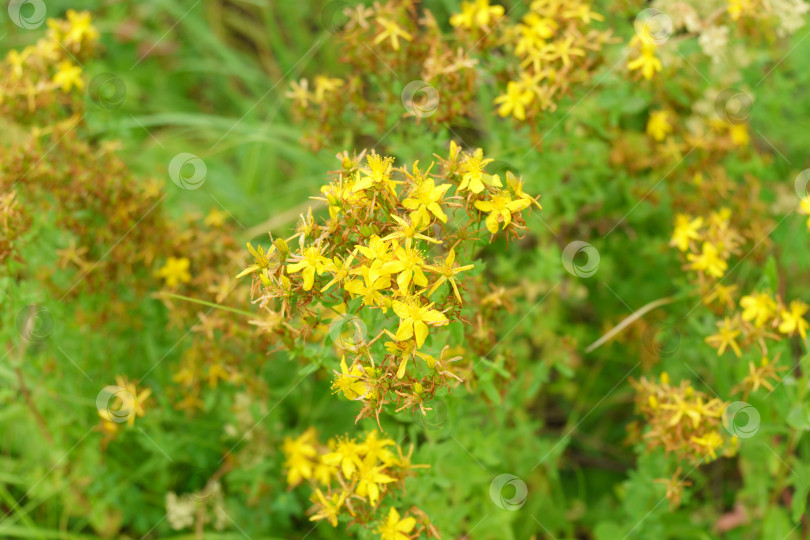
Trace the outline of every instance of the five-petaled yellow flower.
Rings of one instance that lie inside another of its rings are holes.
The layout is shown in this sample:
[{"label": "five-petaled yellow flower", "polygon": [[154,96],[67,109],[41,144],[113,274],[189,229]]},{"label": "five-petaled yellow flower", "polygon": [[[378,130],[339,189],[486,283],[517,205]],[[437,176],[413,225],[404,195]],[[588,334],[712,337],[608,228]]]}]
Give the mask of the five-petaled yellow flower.
[{"label": "five-petaled yellow flower", "polygon": [[475,207],[483,212],[489,213],[485,221],[487,229],[494,235],[498,229],[498,223],[502,221],[504,230],[511,223],[512,219],[512,213],[518,212],[529,207],[531,202],[525,199],[512,200],[511,195],[507,192],[502,190],[494,195],[489,201],[475,201]]},{"label": "five-petaled yellow flower", "polygon": [[416,519],[410,516],[403,519],[395,508],[391,507],[386,521],[381,524],[377,531],[380,535],[382,540],[410,540],[411,536],[409,534],[414,528],[416,524]]},{"label": "five-petaled yellow flower", "polygon": [[191,281],[191,275],[189,271],[190,263],[189,259],[184,257],[181,258],[169,257],[163,267],[158,270],[156,275],[164,279],[167,286],[171,287],[175,287],[181,283],[187,283]]},{"label": "five-petaled yellow flower", "polygon": [[422,304],[420,296],[412,296],[403,301],[394,300],[392,304],[395,313],[400,319],[400,323],[396,333],[396,339],[401,341],[409,339],[415,336],[418,348],[422,346],[429,333],[428,324],[438,326],[448,323],[448,320],[444,314],[434,309],[432,304]]}]

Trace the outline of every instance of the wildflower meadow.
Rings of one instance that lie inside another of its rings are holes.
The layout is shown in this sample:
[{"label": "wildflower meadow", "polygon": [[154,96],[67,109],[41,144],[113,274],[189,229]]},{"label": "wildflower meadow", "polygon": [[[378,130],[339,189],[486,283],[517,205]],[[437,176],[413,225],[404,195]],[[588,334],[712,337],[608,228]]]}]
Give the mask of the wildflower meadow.
[{"label": "wildflower meadow", "polygon": [[301,0],[2,0],[0,23],[0,539],[194,539],[797,540],[810,538],[810,248],[810,3],[804,0]]}]

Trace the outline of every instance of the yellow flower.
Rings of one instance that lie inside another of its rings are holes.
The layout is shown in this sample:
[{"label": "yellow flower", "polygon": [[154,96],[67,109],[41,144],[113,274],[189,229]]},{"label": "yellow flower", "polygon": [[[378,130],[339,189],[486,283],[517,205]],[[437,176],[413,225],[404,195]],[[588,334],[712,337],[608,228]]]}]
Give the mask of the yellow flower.
[{"label": "yellow flower", "polygon": [[494,101],[495,105],[499,104],[498,113],[501,117],[505,117],[511,114],[517,119],[522,121],[526,119],[525,107],[532,103],[534,97],[534,93],[526,88],[519,82],[510,81],[507,85],[506,94],[497,97]]},{"label": "yellow flower", "polygon": [[362,176],[359,172],[352,188],[353,192],[369,189],[373,186],[378,186],[389,191],[392,195],[396,196],[395,186],[398,182],[393,181],[391,178],[392,167],[394,162],[394,157],[384,157],[372,152],[367,158],[367,168],[362,169]]},{"label": "yellow flower", "polygon": [[[323,103],[327,95],[333,93],[342,86],[344,85],[344,81],[338,78],[332,78],[325,76],[316,76],[314,80],[315,89],[314,94],[314,103]],[[300,102],[301,96],[300,91],[296,95]],[[303,91],[306,91],[306,86],[304,86]]]},{"label": "yellow flower", "polygon": [[668,113],[665,111],[654,111],[650,114],[646,128],[646,133],[656,141],[663,141],[669,133],[673,131],[672,127],[668,119]]},{"label": "yellow flower", "polygon": [[188,258],[183,257],[181,258],[169,257],[163,267],[158,270],[156,276],[164,279],[168,287],[175,287],[181,283],[187,283],[191,281],[191,275],[189,272],[190,262]]},{"label": "yellow flower", "polygon": [[374,41],[374,44],[378,44],[385,40],[390,38],[392,47],[394,51],[398,51],[400,48],[399,38],[401,37],[407,41],[412,41],[413,39],[412,35],[404,30],[397,24],[383,17],[376,17],[376,22],[382,27],[382,31],[377,36]]},{"label": "yellow flower", "polygon": [[74,65],[69,61],[65,60],[60,63],[58,71],[53,78],[53,82],[59,86],[63,92],[67,93],[74,87],[80,90],[84,88],[84,81],[82,78],[82,67]]},{"label": "yellow flower", "polygon": [[367,460],[375,461],[380,461],[384,463],[391,463],[394,458],[393,453],[385,447],[396,445],[393,439],[388,438],[380,439],[377,431],[370,431],[366,433],[365,439],[361,445],[361,453],[365,456]]},{"label": "yellow flower", "polygon": [[203,220],[204,225],[214,228],[218,228],[223,226],[226,221],[228,214],[225,212],[213,207]]},{"label": "yellow flower", "polygon": [[96,409],[99,415],[105,421],[104,424],[111,423],[121,423],[125,418],[127,423],[130,427],[134,425],[135,417],[143,417],[145,414],[145,404],[151,393],[151,389],[145,389],[139,393],[135,384],[120,376],[115,376],[116,384],[119,388],[123,389],[109,395],[110,401],[115,400],[115,403],[107,403],[105,408]]},{"label": "yellow flower", "polygon": [[483,154],[483,150],[479,148],[471,155],[467,155],[460,165],[460,171],[462,175],[462,180],[458,188],[459,191],[469,190],[476,194],[481,193],[484,189],[486,185],[493,187],[502,187],[500,179],[497,175],[489,175],[484,170],[484,166],[495,160],[491,159],[484,159]]},{"label": "yellow flower", "polygon": [[346,480],[350,480],[361,464],[360,453],[360,445],[357,444],[354,439],[344,438],[338,440],[335,451],[324,455],[322,460],[331,466],[340,467],[342,473]]},{"label": "yellow flower", "polygon": [[387,289],[391,286],[390,278],[387,272],[383,270],[383,264],[381,260],[377,259],[369,266],[364,264],[360,268],[352,270],[352,274],[358,275],[362,275],[362,280],[356,279],[346,282],[344,288],[353,295],[362,296],[364,305],[371,306],[387,306],[386,299],[380,291]]},{"label": "yellow flower", "polygon": [[720,257],[717,247],[708,242],[704,242],[702,246],[702,254],[696,255],[691,253],[687,255],[687,259],[693,262],[689,267],[694,270],[701,271],[718,278],[722,277],[728,266],[727,262]]},{"label": "yellow flower", "polygon": [[400,318],[400,322],[396,335],[396,339],[400,341],[406,340],[416,336],[417,347],[421,347],[429,333],[428,324],[436,326],[447,324],[448,320],[444,314],[436,310],[432,309],[434,303],[423,305],[419,296],[412,296],[403,301],[394,300],[392,304],[395,313]]},{"label": "yellow flower", "polygon": [[649,80],[654,76],[655,72],[662,72],[662,65],[660,60],[655,55],[655,45],[646,43],[641,45],[641,56],[633,60],[628,63],[628,70],[633,71],[639,69],[645,79]]},{"label": "yellow flower", "polygon": [[342,392],[348,399],[353,400],[361,399],[365,397],[369,390],[365,383],[361,380],[365,373],[358,364],[354,364],[350,371],[345,360],[345,356],[342,356],[340,365],[341,373],[335,371],[336,376],[332,386],[333,392]]},{"label": "yellow flower", "polygon": [[740,335],[741,331],[736,328],[736,324],[730,319],[727,316],[722,323],[716,323],[719,329],[718,333],[705,338],[705,342],[710,345],[719,348],[717,352],[718,356],[722,355],[725,351],[727,347],[731,348],[737,357],[741,357],[741,350],[735,339]]},{"label": "yellow flower", "polygon": [[388,483],[396,481],[392,477],[382,472],[383,466],[376,466],[377,460],[372,457],[368,457],[362,461],[358,472],[359,480],[354,493],[362,497],[368,497],[369,502],[372,506],[376,504],[379,499],[382,485]]},{"label": "yellow flower", "polygon": [[312,289],[316,272],[319,275],[323,273],[326,267],[331,261],[321,254],[322,248],[315,246],[311,246],[303,249],[301,255],[294,255],[296,262],[287,265],[287,273],[290,274],[301,271],[304,279],[303,291],[308,291]]},{"label": "yellow flower", "polygon": [[10,65],[12,77],[15,80],[19,80],[22,76],[24,72],[23,68],[29,53],[30,49],[26,47],[21,54],[16,50],[10,50],[7,55],[7,60]]},{"label": "yellow flower", "polygon": [[762,293],[742,297],[739,304],[744,310],[742,314],[742,319],[746,321],[754,321],[755,326],[761,327],[771,319],[776,313],[776,303],[768,294]]},{"label": "yellow flower", "polygon": [[382,271],[387,274],[398,274],[397,278],[397,282],[400,292],[404,294],[408,292],[411,280],[418,286],[425,287],[428,285],[428,281],[423,272],[424,260],[420,251],[410,247],[404,247],[396,246],[394,252],[396,259],[382,265]]},{"label": "yellow flower", "polygon": [[409,221],[391,213],[391,217],[398,225],[394,232],[386,236],[383,240],[388,241],[403,238],[406,242],[406,246],[410,246],[414,238],[419,239],[436,244],[441,244],[443,241],[436,240],[418,232],[427,227],[420,222],[413,219]]},{"label": "yellow flower", "polygon": [[315,521],[327,519],[333,527],[337,527],[338,523],[338,515],[341,507],[345,499],[345,493],[334,493],[328,500],[323,494],[320,489],[317,489],[311,500],[316,504],[317,512],[310,517],[310,521]]},{"label": "yellow flower", "polygon": [[317,455],[317,451],[314,445],[316,434],[314,428],[310,428],[297,438],[286,437],[283,443],[282,450],[286,458],[284,467],[288,469],[287,478],[287,482],[290,487],[294,487],[304,479],[308,479],[312,477],[315,463],[314,459]]},{"label": "yellow flower", "polygon": [[692,239],[697,240],[701,239],[698,230],[703,226],[703,218],[699,217],[692,219],[687,214],[677,214],[675,221],[675,226],[670,244],[675,246],[681,251],[687,251],[689,247],[689,241]]},{"label": "yellow flower", "polygon": [[[428,211],[443,223],[447,223],[447,217],[441,207],[442,199],[447,190],[451,187],[451,184],[442,184],[436,187],[433,178],[427,178],[422,180],[415,187],[408,197],[402,201],[402,205],[407,209],[413,211],[412,216],[412,220],[417,221],[426,226],[430,224],[430,219],[428,215]],[[421,218],[419,220],[415,219],[417,217]]]},{"label": "yellow flower", "polygon": [[542,210],[542,207],[537,200],[526,193],[522,190],[523,182],[520,178],[515,176],[512,172],[507,170],[506,174],[507,184],[517,199],[523,199],[529,202],[530,206],[532,204],[536,205],[539,210]]},{"label": "yellow flower", "polygon": [[448,281],[451,285],[459,304],[461,304],[462,300],[460,295],[454,278],[456,274],[474,268],[473,264],[454,268],[455,252],[452,248],[445,261],[442,265],[432,266],[425,266],[425,269],[439,274],[440,276],[428,292],[429,295],[433,294],[439,286]]},{"label": "yellow flower", "polygon": [[780,315],[782,321],[779,325],[778,329],[782,334],[791,335],[797,331],[801,335],[802,339],[806,339],[806,332],[808,328],[808,323],[803,317],[810,307],[805,302],[793,300],[790,304],[788,309],[782,309]]},{"label": "yellow flower", "polygon": [[409,534],[414,528],[416,524],[416,520],[411,516],[401,519],[397,510],[393,507],[391,507],[386,521],[380,525],[377,531],[380,535],[382,540],[410,540],[411,536]]},{"label": "yellow flower", "polygon": [[691,439],[692,442],[701,446],[705,447],[705,451],[712,460],[717,458],[716,450],[722,446],[724,441],[721,435],[716,431],[712,431],[701,437],[697,437],[693,436]]},{"label": "yellow flower", "polygon": [[549,47],[550,52],[549,56],[554,59],[558,58],[561,59],[564,66],[569,66],[571,63],[571,56],[584,56],[586,52],[582,49],[577,47],[572,47],[574,37],[570,36],[562,40],[552,43]]},{"label": "yellow flower", "polygon": [[450,24],[455,27],[463,27],[469,29],[477,28],[488,29],[491,22],[497,22],[504,14],[504,7],[499,5],[490,6],[489,0],[476,0],[472,2],[463,1],[461,6],[462,12],[452,15],[450,20]]},{"label": "yellow flower", "polygon": [[734,124],[730,126],[729,131],[731,138],[732,142],[735,146],[742,147],[747,146],[750,141],[750,137],[747,126],[744,124]]},{"label": "yellow flower", "polygon": [[503,190],[493,195],[489,201],[475,201],[475,207],[481,211],[489,213],[485,221],[488,230],[493,234],[497,233],[498,229],[498,223],[503,221],[503,230],[512,222],[511,213],[519,212],[532,204],[527,199],[520,199],[513,201],[509,193]]},{"label": "yellow flower", "polygon": [[99,36],[98,32],[91,24],[91,15],[88,11],[78,12],[70,8],[67,12],[67,18],[69,22],[69,28],[64,38],[65,44],[70,45],[74,44],[81,46],[83,42],[91,42],[97,40]]},{"label": "yellow flower", "polygon": [[354,253],[352,253],[343,261],[336,255],[333,260],[325,264],[325,270],[333,274],[333,279],[328,282],[321,290],[322,293],[327,291],[332,286],[345,280],[351,272],[351,265],[354,259]]}]

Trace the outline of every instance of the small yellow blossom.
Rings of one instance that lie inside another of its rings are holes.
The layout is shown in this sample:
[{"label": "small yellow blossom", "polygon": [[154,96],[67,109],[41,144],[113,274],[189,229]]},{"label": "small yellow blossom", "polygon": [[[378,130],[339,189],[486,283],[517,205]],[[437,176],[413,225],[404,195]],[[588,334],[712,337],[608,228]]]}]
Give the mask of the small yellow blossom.
[{"label": "small yellow blossom", "polygon": [[778,327],[779,332],[788,335],[793,335],[797,330],[802,339],[806,339],[806,334],[808,327],[808,323],[803,317],[810,307],[802,301],[795,300],[790,303],[789,309],[782,309],[780,313],[781,322]]},{"label": "small yellow blossom", "polygon": [[393,310],[400,319],[400,323],[396,335],[396,339],[401,341],[409,339],[415,336],[418,348],[422,346],[429,333],[428,324],[438,326],[448,323],[448,320],[444,314],[436,310],[432,309],[434,304],[422,304],[420,297],[417,296],[407,297],[405,302],[397,300],[393,301]]},{"label": "small yellow blossom", "polygon": [[69,23],[69,29],[65,35],[64,40],[66,45],[74,45],[81,46],[83,43],[92,42],[99,38],[99,32],[91,25],[92,15],[87,11],[77,12],[70,8],[67,12],[67,19]]},{"label": "small yellow blossom", "polygon": [[667,111],[654,111],[650,114],[646,128],[646,132],[650,137],[659,142],[664,140],[669,133],[672,133],[673,129],[669,121]]},{"label": "small yellow blossom", "polygon": [[82,77],[82,68],[67,60],[60,62],[58,71],[53,78],[53,82],[59,86],[63,92],[67,93],[74,87],[80,90],[84,88],[84,81]]},{"label": "small yellow blossom", "polygon": [[298,437],[294,439],[290,437],[285,438],[282,448],[283,452],[286,456],[285,467],[288,471],[287,476],[287,482],[289,486],[293,487],[300,483],[302,480],[311,478],[314,470],[315,463],[314,459],[317,455],[317,451],[315,447],[315,440],[316,434],[314,428],[310,428]]},{"label": "small yellow blossom", "polygon": [[387,518],[385,522],[381,524],[377,531],[380,535],[382,540],[410,540],[411,536],[409,534],[414,528],[416,524],[416,519],[410,516],[402,519],[398,511],[393,507],[391,507]]},{"label": "small yellow blossom", "polygon": [[461,27],[469,29],[478,28],[488,30],[491,22],[496,22],[504,16],[504,7],[499,5],[490,5],[489,0],[476,0],[469,2],[463,1],[461,6],[462,12],[451,16],[450,24],[455,27]]},{"label": "small yellow blossom", "polygon": [[[313,101],[316,103],[323,103],[325,100],[327,95],[335,92],[344,85],[344,81],[338,78],[332,78],[324,76],[315,76],[314,83],[315,88]],[[301,93],[306,91],[306,87],[295,90],[295,98],[299,100],[303,97]]]},{"label": "small yellow blossom", "polygon": [[703,225],[703,218],[699,217],[693,219],[689,216],[684,214],[677,214],[675,221],[675,226],[670,244],[675,246],[681,251],[688,251],[690,240],[699,240],[700,238],[698,231]]},{"label": "small yellow blossom", "polygon": [[458,187],[458,191],[470,190],[475,194],[481,193],[485,188],[485,186],[496,187],[502,187],[501,181],[497,175],[489,175],[484,171],[484,167],[495,160],[489,158],[485,159],[483,155],[483,150],[479,148],[472,155],[468,155],[462,162],[460,166],[460,171],[462,174],[462,180]]},{"label": "small yellow blossom", "polygon": [[719,357],[724,353],[727,347],[731,348],[737,357],[741,357],[741,350],[739,345],[736,340],[741,333],[734,321],[726,317],[723,322],[717,324],[719,330],[717,333],[705,338],[705,342],[710,345],[717,348],[717,353]]},{"label": "small yellow blossom", "polygon": [[303,290],[308,291],[312,289],[314,282],[314,278],[316,274],[321,275],[325,270],[330,261],[322,255],[322,248],[317,246],[310,246],[302,250],[302,254],[295,256],[295,262],[287,266],[287,272],[290,274],[302,271],[302,275],[304,279]]},{"label": "small yellow blossom", "polygon": [[652,78],[656,72],[662,72],[662,63],[655,55],[655,45],[647,43],[643,43],[641,46],[641,55],[628,63],[628,69],[631,71],[640,70],[644,79],[648,80]]},{"label": "small yellow blossom", "polygon": [[498,223],[503,222],[503,230],[512,222],[512,213],[517,213],[529,207],[531,203],[525,199],[512,200],[511,195],[507,192],[502,190],[492,196],[491,200],[485,201],[475,201],[475,207],[481,211],[489,213],[485,221],[487,229],[493,234],[497,233],[498,229]]},{"label": "small yellow blossom", "polygon": [[374,44],[378,44],[389,38],[394,51],[399,51],[400,47],[399,37],[411,42],[413,40],[413,36],[400,27],[397,23],[391,21],[383,17],[376,17],[376,22],[382,27],[382,31],[378,34],[374,41]]},{"label": "small yellow blossom", "polygon": [[774,317],[776,313],[776,302],[767,293],[758,293],[760,294],[745,296],[740,299],[740,305],[744,310],[741,317],[745,321],[754,321],[755,326],[761,327]]},{"label": "small yellow blossom", "polygon": [[361,463],[358,473],[359,479],[355,492],[362,497],[367,497],[371,505],[375,505],[379,499],[381,490],[380,486],[387,483],[394,482],[394,478],[382,472],[383,467],[377,464],[377,460],[368,455]]},{"label": "small yellow blossom", "polygon": [[525,107],[532,103],[534,97],[534,93],[526,88],[519,82],[510,81],[507,85],[506,94],[497,97],[494,101],[495,105],[500,105],[498,109],[498,114],[502,117],[512,115],[517,119],[522,121],[526,119],[526,114]]},{"label": "small yellow blossom", "polygon": [[722,259],[716,246],[708,242],[704,242],[702,246],[702,254],[696,255],[691,253],[687,254],[687,259],[692,261],[690,268],[698,271],[702,271],[709,275],[719,278],[723,276],[728,266],[726,261]]},{"label": "small yellow blossom", "polygon": [[365,374],[357,363],[349,370],[344,355],[340,361],[341,372],[334,371],[336,376],[332,386],[334,392],[342,392],[348,399],[353,400],[361,399],[365,397],[369,390],[365,383],[361,381]]},{"label": "small yellow blossom", "polygon": [[337,527],[339,513],[345,499],[345,494],[341,493],[333,494],[328,500],[324,495],[320,489],[316,489],[315,493],[311,499],[316,505],[317,510],[315,514],[310,517],[310,521],[315,521],[327,519],[333,527]]},{"label": "small yellow blossom", "polygon": [[435,266],[425,266],[425,269],[436,273],[440,276],[428,292],[429,295],[433,294],[444,282],[449,282],[453,290],[455,296],[460,305],[462,301],[455,279],[456,275],[464,271],[474,268],[472,264],[454,268],[455,252],[452,248],[443,264]]},{"label": "small yellow blossom", "polygon": [[181,258],[169,257],[163,267],[158,270],[156,275],[164,279],[167,287],[175,287],[181,283],[187,283],[191,281],[191,275],[189,271],[190,263],[190,259],[183,257]]}]

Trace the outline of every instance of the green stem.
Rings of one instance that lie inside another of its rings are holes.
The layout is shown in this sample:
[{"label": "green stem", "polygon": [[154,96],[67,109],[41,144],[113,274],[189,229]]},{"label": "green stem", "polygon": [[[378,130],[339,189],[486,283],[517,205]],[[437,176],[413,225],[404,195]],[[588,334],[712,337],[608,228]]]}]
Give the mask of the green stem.
[{"label": "green stem", "polygon": [[245,311],[215,303],[177,294],[165,292],[157,293],[157,296],[162,296],[186,301],[207,306],[212,308],[219,309],[250,317],[257,317],[256,313]]}]

